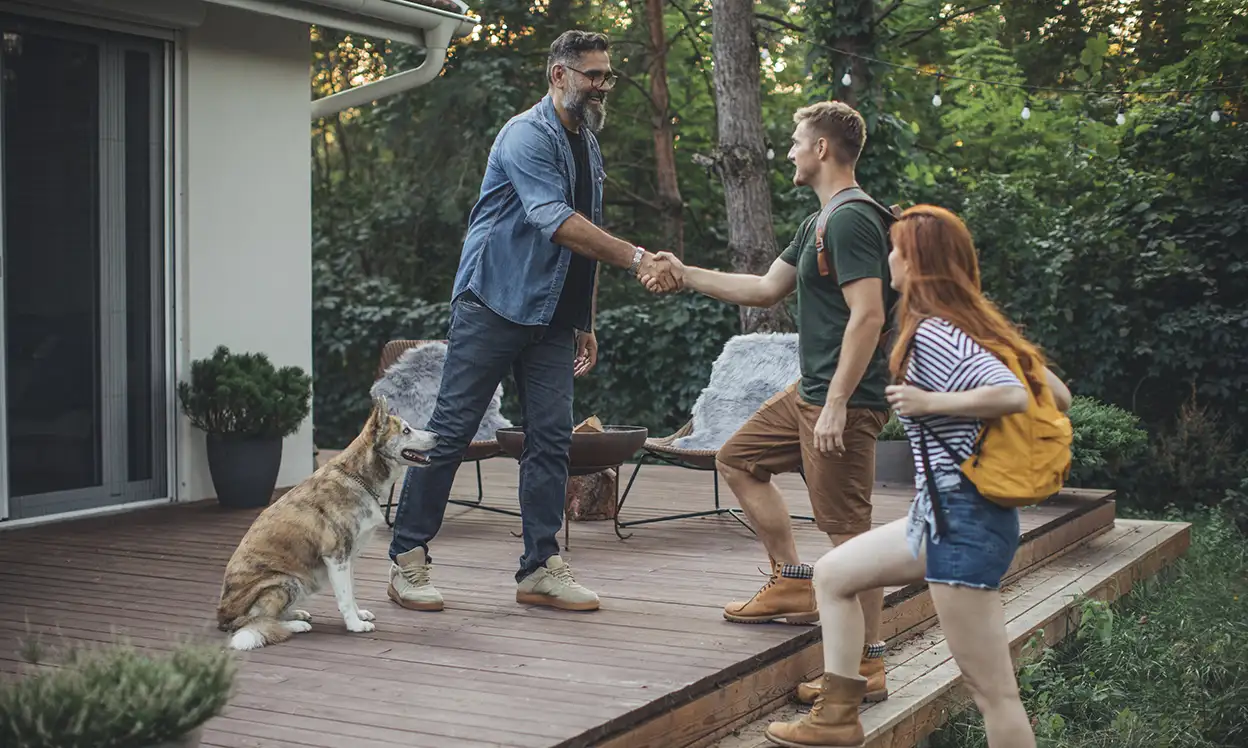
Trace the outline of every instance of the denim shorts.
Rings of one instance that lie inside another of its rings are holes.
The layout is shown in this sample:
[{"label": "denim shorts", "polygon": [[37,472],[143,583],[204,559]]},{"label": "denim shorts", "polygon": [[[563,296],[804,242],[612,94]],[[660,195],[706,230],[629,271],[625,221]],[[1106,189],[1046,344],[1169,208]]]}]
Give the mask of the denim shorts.
[{"label": "denim shorts", "polygon": [[984,498],[969,479],[963,475],[957,488],[940,490],[938,505],[944,519],[945,533],[937,543],[926,541],[926,582],[997,590],[1012,561],[1021,539],[1018,509],[1002,507]]}]

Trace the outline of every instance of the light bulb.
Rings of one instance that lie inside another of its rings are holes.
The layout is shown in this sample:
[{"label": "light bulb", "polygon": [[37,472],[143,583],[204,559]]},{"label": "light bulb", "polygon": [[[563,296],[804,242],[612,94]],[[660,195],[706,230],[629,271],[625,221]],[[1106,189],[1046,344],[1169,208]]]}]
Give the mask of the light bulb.
[{"label": "light bulb", "polygon": [[844,86],[847,86],[851,85],[852,79],[850,74],[847,70],[841,80],[841,81]]},{"label": "light bulb", "polygon": [[1211,121],[1215,123],[1219,122],[1221,118],[1220,112],[1218,110],[1214,110],[1210,116]]},{"label": "light bulb", "polygon": [[1116,123],[1121,126],[1125,124],[1126,119],[1124,114],[1120,109],[1116,116]]},{"label": "light bulb", "polygon": [[768,148],[766,155],[766,159],[770,160],[774,159],[775,155],[774,149]]},{"label": "light bulb", "polygon": [[1025,105],[1022,110],[1020,115],[1023,120],[1030,120],[1031,112],[1029,106]]},{"label": "light bulb", "polygon": [[938,93],[933,96],[932,100],[932,104],[935,108],[941,106],[942,102],[941,95]]}]

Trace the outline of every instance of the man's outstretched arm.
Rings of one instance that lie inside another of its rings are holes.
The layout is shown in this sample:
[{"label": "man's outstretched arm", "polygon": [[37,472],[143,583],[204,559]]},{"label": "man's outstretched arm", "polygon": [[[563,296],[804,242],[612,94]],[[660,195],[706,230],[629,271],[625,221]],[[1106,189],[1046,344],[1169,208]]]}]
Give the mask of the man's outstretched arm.
[{"label": "man's outstretched arm", "polygon": [[[510,180],[524,208],[526,222],[537,229],[546,239],[592,259],[625,269],[632,267],[638,248],[633,244],[613,236],[592,223],[568,204],[563,189],[565,178],[556,166],[557,151],[547,135],[534,123],[518,122],[510,127],[494,156]],[[647,274],[661,278],[663,290],[675,290],[675,283],[668,265],[649,252],[643,252],[637,275]]]},{"label": "man's outstretched arm", "polygon": [[[675,274],[680,280],[682,286],[724,302],[753,307],[769,307],[781,301],[796,288],[796,268],[780,257],[775,260],[765,275],[758,275],[743,273],[730,273],[685,265],[664,251],[661,256],[668,259],[675,265]],[[652,289],[656,290],[646,273],[642,273],[642,282]]]}]

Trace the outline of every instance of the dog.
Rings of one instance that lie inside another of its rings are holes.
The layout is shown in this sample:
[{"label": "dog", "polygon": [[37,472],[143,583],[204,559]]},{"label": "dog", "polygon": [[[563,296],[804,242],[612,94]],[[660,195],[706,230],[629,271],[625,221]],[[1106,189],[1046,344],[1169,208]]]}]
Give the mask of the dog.
[{"label": "dog", "polygon": [[248,650],[286,641],[294,634],[311,630],[310,615],[297,606],[329,583],[348,631],[359,633],[375,630],[374,615],[357,607],[353,589],[353,565],[373,530],[385,521],[379,505],[408,467],[422,468],[430,464],[427,454],[437,443],[438,435],[411,427],[404,419],[390,413],[383,397],[373,401],[373,409],[362,431],[345,450],[269,506],[254,521],[229,560],[224,575],[217,612],[218,630],[232,633],[230,648]]}]

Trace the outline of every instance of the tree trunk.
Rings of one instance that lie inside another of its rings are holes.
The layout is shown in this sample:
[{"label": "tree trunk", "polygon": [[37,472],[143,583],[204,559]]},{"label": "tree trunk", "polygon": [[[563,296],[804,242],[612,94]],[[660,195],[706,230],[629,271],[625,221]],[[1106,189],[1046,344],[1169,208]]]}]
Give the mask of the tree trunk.
[{"label": "tree trunk", "polygon": [[654,108],[652,129],[654,142],[658,200],[661,214],[662,247],[683,259],[683,201],[679,190],[674,151],[674,136],[669,107],[669,94],[666,67],[667,46],[665,38],[664,14],[665,0],[646,0],[646,9],[652,54],[650,73],[650,93]]},{"label": "tree trunk", "polygon": [[[712,7],[713,35],[712,39],[713,73],[716,95],[718,147],[715,159],[724,185],[730,247],[735,272],[764,274],[778,255],[772,220],[769,172],[760,102],[760,59],[754,31],[754,0],[714,0]],[[741,307],[742,332],[747,333],[761,331],[791,331],[794,326],[785,306],[781,303],[768,309]]]}]

